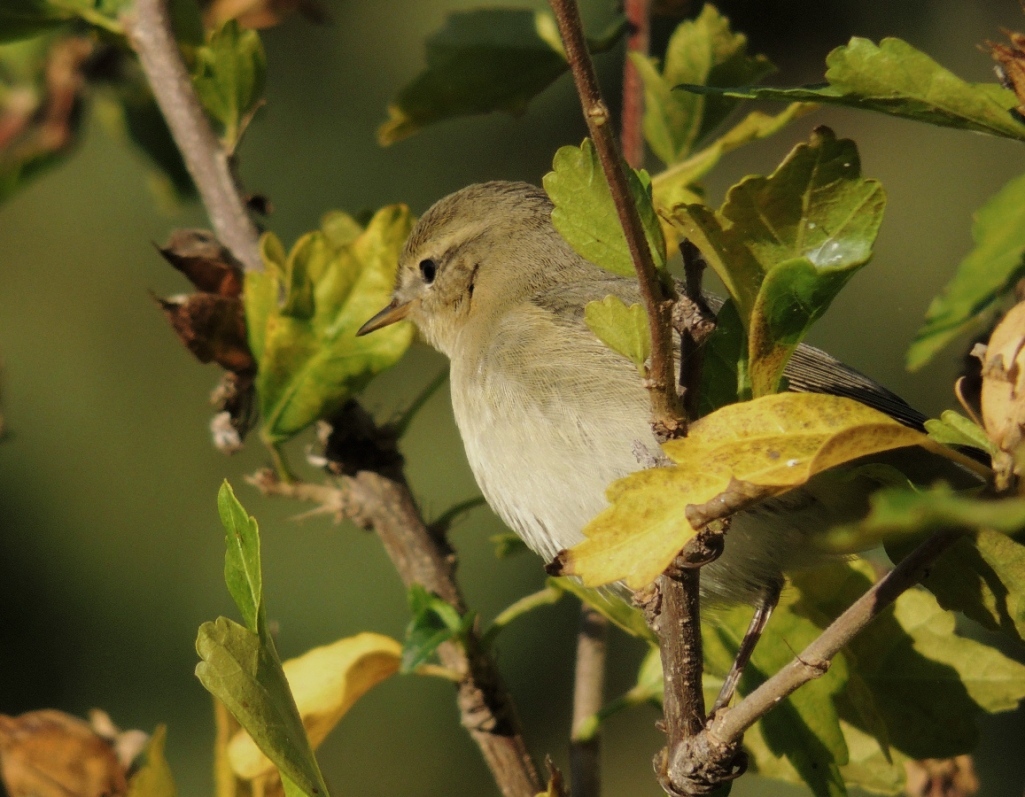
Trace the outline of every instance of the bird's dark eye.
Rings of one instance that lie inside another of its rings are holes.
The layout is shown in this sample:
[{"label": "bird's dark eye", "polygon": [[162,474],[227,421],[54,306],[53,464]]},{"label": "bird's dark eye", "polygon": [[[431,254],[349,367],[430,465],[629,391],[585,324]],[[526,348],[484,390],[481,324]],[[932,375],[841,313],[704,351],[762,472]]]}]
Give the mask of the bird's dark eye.
[{"label": "bird's dark eye", "polygon": [[437,264],[431,259],[426,259],[420,262],[419,267],[420,270],[425,283],[428,284],[432,284],[436,276],[437,268]]}]

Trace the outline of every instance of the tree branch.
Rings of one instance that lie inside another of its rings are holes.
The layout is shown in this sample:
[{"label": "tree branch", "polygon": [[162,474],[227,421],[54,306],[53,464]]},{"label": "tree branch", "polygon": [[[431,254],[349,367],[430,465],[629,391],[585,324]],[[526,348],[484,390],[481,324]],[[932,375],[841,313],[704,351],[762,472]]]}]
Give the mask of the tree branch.
[{"label": "tree branch", "polygon": [[685,432],[685,423],[676,392],[671,330],[669,324],[672,302],[659,279],[636,207],[630,195],[624,164],[610,122],[609,111],[602,98],[593,64],[588,51],[576,0],[550,0],[564,45],[587,125],[612,195],[639,281],[640,290],[647,312],[652,343],[651,364],[649,383],[654,427],[658,435],[670,438]]},{"label": "tree branch", "polygon": [[[255,481],[264,491],[317,502],[376,531],[405,585],[420,584],[451,604],[461,615],[467,611],[455,578],[455,558],[441,534],[435,534],[424,522],[403,475],[402,461],[394,449],[394,439],[376,427],[368,414],[352,401],[343,420],[348,439],[358,432],[369,443],[360,453],[375,464],[353,469],[342,477],[343,489],[332,496],[329,488],[281,484],[271,472],[261,472]],[[225,154],[201,109],[174,38],[164,0],[137,0],[132,16],[124,24],[159,105],[196,185],[219,239],[248,270],[262,269],[256,228],[249,219]],[[438,648],[443,666],[461,674],[457,699],[463,723],[481,751],[503,795],[507,797],[534,797],[543,787],[522,738],[512,702],[501,681],[494,661],[482,650],[476,635],[470,632],[464,647],[451,642]]]},{"label": "tree branch", "polygon": [[263,267],[258,247],[258,233],[248,214],[233,176],[229,159],[214,134],[197,97],[181,57],[164,0],[136,0],[133,10],[123,21],[128,38],[136,52],[158,104],[203,202],[217,237],[247,271],[260,271]]},{"label": "tree branch", "polygon": [[624,157],[627,163],[634,168],[643,167],[644,157],[643,117],[644,111],[644,86],[639,72],[628,55],[635,53],[644,56],[648,55],[650,39],[650,0],[625,0],[624,11],[629,29],[627,41],[627,56],[624,67],[622,102],[621,139]]},{"label": "tree branch", "polygon": [[960,529],[934,533],[844,612],[792,661],[734,707],[716,715],[709,724],[708,733],[715,743],[727,743],[740,740],[744,732],[782,700],[802,685],[826,672],[833,657],[876,617],[904,592],[918,583],[932,563],[964,534]]},{"label": "tree branch", "polygon": [[[424,522],[399,468],[386,466],[379,472],[363,470],[342,478],[341,488],[282,482],[270,469],[259,472],[251,481],[264,493],[314,502],[332,512],[337,512],[361,526],[376,531],[405,586],[420,584],[449,603],[462,615],[467,610],[455,577],[455,558],[442,537],[436,536]],[[466,648],[449,641],[439,647],[438,654],[443,667],[460,674],[457,700],[462,722],[480,749],[504,797],[532,797],[542,790],[541,781],[524,743],[513,703],[502,682],[493,659],[484,651],[475,632],[467,633]]]},{"label": "tree branch", "polygon": [[582,734],[602,707],[604,698],[604,690],[608,621],[588,604],[582,602],[578,638],[574,689],[572,733],[570,751],[570,793],[575,797],[599,797],[601,791],[600,758],[601,741],[599,732]]}]

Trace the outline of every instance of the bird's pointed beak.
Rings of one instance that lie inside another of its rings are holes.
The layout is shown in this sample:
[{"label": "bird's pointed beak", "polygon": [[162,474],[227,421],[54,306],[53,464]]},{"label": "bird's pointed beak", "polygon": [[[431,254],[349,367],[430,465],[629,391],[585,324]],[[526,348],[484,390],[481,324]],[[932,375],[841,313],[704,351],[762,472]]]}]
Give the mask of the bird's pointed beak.
[{"label": "bird's pointed beak", "polygon": [[396,298],[391,303],[371,318],[356,332],[356,336],[362,336],[374,331],[402,320],[406,317],[410,309],[409,302],[400,303]]}]

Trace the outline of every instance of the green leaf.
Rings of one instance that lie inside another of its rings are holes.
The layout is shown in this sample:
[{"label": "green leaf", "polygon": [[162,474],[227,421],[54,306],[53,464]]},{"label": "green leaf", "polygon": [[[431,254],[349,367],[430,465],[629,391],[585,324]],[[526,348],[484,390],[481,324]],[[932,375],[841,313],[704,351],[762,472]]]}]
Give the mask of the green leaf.
[{"label": "green leaf", "polygon": [[907,367],[913,370],[920,368],[932,359],[938,351],[960,334],[983,327],[1001,299],[1008,294],[1025,273],[1025,174],[1011,180],[976,212],[972,231],[975,247],[961,262],[953,279],[930,304],[924,324],[918,332],[907,354]]},{"label": "green leaf", "polygon": [[[985,644],[954,634],[955,619],[921,588],[905,592],[849,644],[845,651],[850,670],[860,681],[857,691],[849,690],[840,704],[845,721],[872,735],[872,725],[880,721],[885,727],[886,743],[910,758],[943,758],[971,751],[978,739],[976,720],[984,712],[1013,710],[1025,694],[1025,667]],[[872,585],[872,567],[866,563],[842,562],[799,575],[794,581],[802,596],[794,608],[824,626]]]},{"label": "green leaf", "polygon": [[769,115],[759,111],[753,111],[724,134],[691,156],[654,175],[652,179],[653,199],[656,208],[669,212],[677,205],[697,202],[695,187],[719,162],[724,155],[742,146],[774,135],[792,122],[816,109],[817,105],[806,103],[793,103],[777,115]]},{"label": "green leaf", "polygon": [[716,315],[716,328],[702,350],[701,382],[698,415],[702,417],[729,404],[749,400],[751,396],[747,365],[748,361],[747,336],[734,302],[729,298]]},{"label": "green leaf", "polygon": [[248,627],[243,626],[223,617],[200,626],[196,646],[201,660],[196,669],[197,677],[208,691],[223,703],[265,754],[281,771],[283,781],[289,781],[308,797],[327,797],[328,793],[267,625],[262,595],[258,526],[236,499],[229,484],[225,481],[218,495],[218,508],[226,533],[225,582]]},{"label": "green leaf", "polygon": [[166,726],[160,725],[153,732],[143,754],[143,763],[138,767],[128,783],[127,797],[176,797],[177,792],[172,773],[164,754],[166,735]]},{"label": "green leaf", "polygon": [[193,83],[206,112],[218,124],[221,141],[230,153],[235,150],[246,125],[262,100],[266,74],[266,61],[262,44],[256,30],[242,29],[233,19],[209,34],[206,45],[197,49],[193,75]]},{"label": "green leaf", "polygon": [[940,443],[946,445],[969,446],[995,455],[999,451],[983,428],[968,418],[952,410],[946,410],[941,415],[940,419],[929,419],[925,421],[925,428],[930,437]]},{"label": "green leaf", "polygon": [[642,305],[636,304],[628,306],[616,296],[610,295],[601,300],[588,302],[584,309],[584,320],[588,327],[605,345],[633,362],[642,374],[646,371],[645,364],[651,354],[651,340],[647,314]]},{"label": "green leaf", "polygon": [[897,38],[885,38],[877,45],[866,39],[854,36],[847,45],[836,48],[827,57],[826,84],[787,89],[764,87],[727,88],[721,89],[692,85],[678,87],[697,93],[713,93],[737,98],[830,103],[874,111],[936,125],[985,133],[1025,141],[1025,126],[1010,112],[1019,104],[1014,93],[997,84],[973,84],[964,81],[909,44]]},{"label": "green leaf", "polygon": [[[543,185],[555,207],[552,213],[553,225],[576,252],[594,264],[621,276],[632,276],[636,273],[610,190],[596,152],[590,139],[585,139],[579,148],[566,145],[557,151],[553,160],[553,171],[544,176]],[[642,170],[626,169],[632,198],[637,207],[645,234],[656,268],[663,269],[666,263],[666,247],[659,220],[652,203],[650,177]]]},{"label": "green leaf", "polygon": [[463,640],[474,622],[475,616],[473,612],[461,617],[451,605],[436,595],[428,592],[422,585],[413,584],[408,591],[408,599],[412,616],[406,630],[406,636],[402,650],[400,672],[409,673],[430,659],[441,644],[451,640]]},{"label": "green leaf", "polygon": [[[532,99],[569,69],[553,17],[549,13],[513,8],[492,8],[453,13],[448,18],[444,27],[430,36],[426,43],[427,68],[402,89],[388,108],[389,119],[378,129],[378,141],[383,147],[395,143],[434,123],[459,116],[504,111],[517,115],[523,113]],[[625,22],[619,21],[599,38],[588,42],[592,53],[604,52],[614,46],[625,28]]]},{"label": "green leaf", "polygon": [[408,323],[399,323],[363,338],[354,336],[361,325],[390,300],[399,255],[412,226],[407,207],[398,205],[380,209],[359,236],[339,246],[331,239],[344,240],[338,215],[327,216],[324,229],[301,238],[286,257],[278,239],[265,235],[260,248],[267,268],[261,273],[247,272],[244,296],[251,349],[260,364],[256,382],[263,422],[261,435],[272,446],[284,441],[319,419],[325,418],[368,383],[372,376],[397,362],[412,341],[413,329]]},{"label": "green leaf", "polygon": [[822,315],[846,280],[870,259],[885,204],[885,195],[878,181],[861,178],[859,154],[852,140],[838,140],[830,129],[819,126],[808,144],[798,145],[770,177],[747,177],[731,189],[723,206],[715,212],[700,204],[677,207],[673,216],[685,235],[698,247],[725,284],[735,302],[748,333],[752,392],[756,397],[775,391],[791,354],[811,324]]},{"label": "green leaf", "polygon": [[780,263],[769,270],[762,283],[752,311],[749,333],[750,378],[753,396],[766,395],[777,391],[785,369],[790,357],[812,326],[826,311],[835,297],[864,261],[845,264],[838,267],[818,266],[805,257]]},{"label": "green leaf", "polygon": [[630,56],[645,85],[644,131],[647,141],[656,155],[669,166],[685,157],[703,137],[724,120],[738,104],[737,100],[720,96],[705,96],[671,91],[679,83],[737,86],[756,82],[775,69],[764,56],[748,56],[746,35],[731,32],[728,19],[707,3],[697,18],[681,23],[668,42],[662,74],[658,72],[655,61],[634,53]]},{"label": "green leaf", "polygon": [[[784,700],[760,721],[759,732],[766,748],[753,750],[756,771],[763,772],[773,759],[785,758],[816,796],[847,795],[839,768],[848,762],[848,752],[833,699],[845,689],[848,675],[845,657],[840,654],[823,677],[810,682]],[[820,627],[793,610],[793,595],[784,595],[754,653],[739,686],[740,695],[748,694],[790,661],[822,632]],[[728,671],[750,621],[750,608],[736,607],[716,615],[715,621],[702,623],[706,665],[710,672],[721,677]]]},{"label": "green leaf", "polygon": [[225,479],[218,493],[218,510],[225,533],[226,552],[224,574],[227,587],[242,615],[247,628],[257,634],[262,620],[262,580],[259,532],[256,520],[248,514],[237,499],[230,484]]},{"label": "green leaf", "polygon": [[911,490],[900,488],[889,488],[877,491],[870,499],[871,513],[860,523],[835,529],[822,537],[821,544],[843,550],[850,550],[851,541],[856,540],[862,549],[884,542],[898,541],[944,529],[971,529],[985,528],[1005,534],[1015,534],[1025,529],[1025,498],[980,499],[953,492],[949,487],[940,484],[927,490]]},{"label": "green leaf", "polygon": [[202,661],[197,665],[196,675],[207,690],[223,703],[250,735],[259,747],[278,767],[284,777],[292,780],[307,797],[325,797],[328,793],[272,640],[263,627],[259,635],[225,617],[200,626],[196,647]]}]

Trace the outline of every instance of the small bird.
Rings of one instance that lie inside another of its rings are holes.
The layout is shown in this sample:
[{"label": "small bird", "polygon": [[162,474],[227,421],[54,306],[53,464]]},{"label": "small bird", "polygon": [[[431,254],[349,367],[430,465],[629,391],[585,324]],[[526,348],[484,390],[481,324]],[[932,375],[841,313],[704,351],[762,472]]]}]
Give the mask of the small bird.
[{"label": "small bird", "polygon": [[[489,506],[537,553],[547,560],[584,539],[580,529],[606,506],[605,491],[609,483],[641,468],[660,450],[650,427],[650,398],[633,364],[604,345],[584,323],[584,306],[612,294],[629,303],[641,301],[636,280],[615,276],[578,255],[551,224],[552,204],[542,189],[520,182],[492,182],[470,186],[439,200],[417,222],[401,255],[393,301],[359,330],[361,335],[408,317],[430,345],[450,357],[453,410],[472,471]],[[702,569],[702,600],[718,605],[743,602],[772,607],[783,583],[783,572],[821,560],[806,536],[865,510],[866,491],[816,489],[814,483],[734,516],[722,557]],[[923,417],[893,394],[819,350],[802,345],[787,370],[790,389],[851,396],[910,425],[920,425]]]}]

